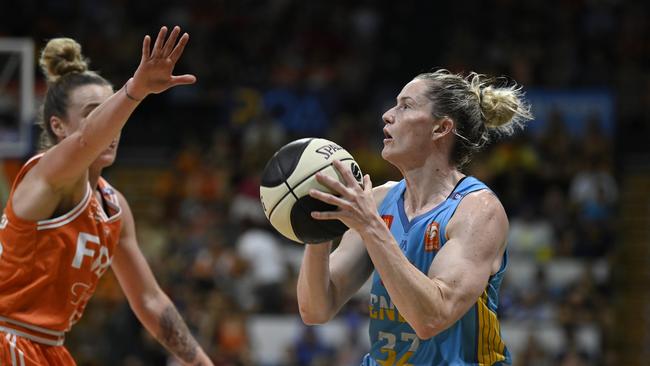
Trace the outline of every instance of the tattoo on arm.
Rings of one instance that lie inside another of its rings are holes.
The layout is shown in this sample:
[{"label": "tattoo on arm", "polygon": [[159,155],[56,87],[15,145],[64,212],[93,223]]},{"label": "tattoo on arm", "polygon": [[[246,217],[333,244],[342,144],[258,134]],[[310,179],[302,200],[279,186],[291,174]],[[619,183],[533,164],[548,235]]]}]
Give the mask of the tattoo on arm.
[{"label": "tattoo on arm", "polygon": [[167,349],[184,362],[189,363],[195,361],[198,353],[199,345],[192,336],[187,326],[175,308],[170,305],[162,312],[159,319],[160,331],[159,337],[160,341]]}]

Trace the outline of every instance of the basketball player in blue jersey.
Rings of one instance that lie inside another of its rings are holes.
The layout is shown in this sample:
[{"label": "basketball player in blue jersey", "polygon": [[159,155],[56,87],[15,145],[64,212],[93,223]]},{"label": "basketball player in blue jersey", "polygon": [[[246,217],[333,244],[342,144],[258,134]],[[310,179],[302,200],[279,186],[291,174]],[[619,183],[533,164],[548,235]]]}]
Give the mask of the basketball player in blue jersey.
[{"label": "basketball player in blue jersey", "polygon": [[298,299],[301,317],[306,324],[320,324],[329,321],[372,274],[372,287],[369,305],[371,350],[363,360],[362,366],[499,365],[511,364],[511,357],[501,337],[497,316],[498,292],[507,262],[506,242],[508,231],[508,220],[504,209],[495,194],[482,182],[461,172],[461,167],[494,136],[511,134],[532,117],[518,86],[498,86],[484,76],[473,73],[465,77],[443,70],[419,75],[405,86],[397,97],[397,104],[383,115],[385,136],[382,157],[400,170],[404,179],[398,183],[392,182],[373,188],[369,176],[365,175],[363,187],[359,186],[349,169],[339,162],[334,164],[344,178],[344,184],[323,175],[316,176],[320,182],[337,192],[337,196],[311,190],[310,196],[338,207],[336,211],[311,213],[318,220],[339,219],[349,227],[336,250],[330,254],[332,243],[306,246],[298,282]]}]

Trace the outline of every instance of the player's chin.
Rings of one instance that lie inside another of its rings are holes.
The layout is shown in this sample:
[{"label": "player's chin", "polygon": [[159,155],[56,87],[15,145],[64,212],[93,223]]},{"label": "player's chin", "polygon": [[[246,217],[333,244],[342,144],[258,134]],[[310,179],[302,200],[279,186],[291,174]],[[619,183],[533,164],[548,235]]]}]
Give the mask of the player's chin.
[{"label": "player's chin", "polygon": [[113,164],[116,158],[116,150],[114,149],[110,149],[101,153],[99,157],[96,159],[95,163],[103,168],[103,167],[107,167]]},{"label": "player's chin", "polygon": [[385,145],[383,149],[381,151],[381,156],[384,160],[389,161],[390,161],[391,157],[394,155],[391,150],[391,147]]},{"label": "player's chin", "polygon": [[403,151],[400,151],[396,149],[392,146],[386,146],[382,149],[381,153],[381,157],[387,162],[396,167],[399,162],[403,160],[404,156],[402,155],[404,155]]}]

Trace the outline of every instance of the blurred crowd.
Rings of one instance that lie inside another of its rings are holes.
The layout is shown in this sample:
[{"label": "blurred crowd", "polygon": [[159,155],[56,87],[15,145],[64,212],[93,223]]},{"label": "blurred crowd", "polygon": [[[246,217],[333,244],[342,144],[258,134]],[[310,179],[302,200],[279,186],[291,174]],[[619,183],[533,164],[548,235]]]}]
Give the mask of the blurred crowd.
[{"label": "blurred crowd", "polygon": [[[0,36],[28,36],[40,46],[48,38],[64,35],[78,39],[95,67],[119,88],[137,66],[142,35],[154,33],[160,24],[180,24],[192,37],[177,73],[196,73],[199,83],[149,98],[135,114],[122,135],[121,155],[106,177],[132,201],[141,246],[155,274],[217,365],[265,365],[254,360],[249,324],[252,317],[297,315],[295,284],[302,248],[271,231],[258,203],[259,176],[268,158],[282,145],[301,136],[327,137],[348,149],[376,183],[400,179],[398,173],[380,158],[382,112],[391,105],[402,86],[418,73],[437,67],[511,77],[527,89],[572,90],[590,88],[606,89],[616,96],[616,134],[604,130],[598,115],[586,120],[580,134],[570,133],[561,110],[548,115],[534,133],[523,131],[512,139],[495,143],[464,169],[487,183],[500,196],[510,218],[510,262],[513,272],[502,285],[500,310],[502,322],[530,328],[515,355],[515,365],[594,365],[617,364],[609,332],[614,325],[608,260],[617,246],[618,167],[620,153],[637,149],[647,127],[648,112],[643,107],[650,99],[647,57],[648,7],[640,2],[575,0],[558,2],[501,0],[490,2],[359,1],[352,4],[342,1],[159,1],[153,6],[145,2],[103,1],[23,1],[18,9],[0,13]],[[81,321],[68,336],[67,343],[80,365],[172,365],[166,354],[139,325],[111,275],[107,274]],[[356,365],[367,349],[355,335],[364,324],[368,301],[362,297],[345,306],[340,317],[351,330],[344,347],[333,347],[308,327],[286,348],[284,366]],[[560,344],[554,346],[536,334],[544,326],[559,330]],[[146,171],[150,180],[125,179]],[[129,197],[130,186],[138,186],[141,197]],[[584,329],[590,329],[592,342],[583,342]],[[42,94],[45,85],[40,81],[37,90]]]}]

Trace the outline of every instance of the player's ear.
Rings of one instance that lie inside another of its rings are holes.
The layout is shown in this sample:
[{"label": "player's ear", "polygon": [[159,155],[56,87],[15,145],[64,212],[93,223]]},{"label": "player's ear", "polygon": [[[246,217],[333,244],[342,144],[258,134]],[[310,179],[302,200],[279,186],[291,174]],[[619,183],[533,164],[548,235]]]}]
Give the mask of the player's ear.
[{"label": "player's ear", "polygon": [[65,129],[64,123],[62,119],[56,116],[52,116],[49,121],[49,124],[53,133],[57,136],[58,140],[62,140],[63,138],[67,137],[67,133]]},{"label": "player's ear", "polygon": [[438,139],[443,137],[452,132],[454,127],[454,122],[451,118],[447,117],[443,117],[435,121],[432,130],[431,135],[432,133],[432,139]]}]

